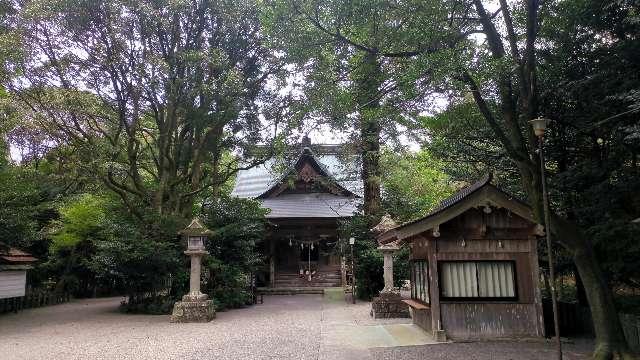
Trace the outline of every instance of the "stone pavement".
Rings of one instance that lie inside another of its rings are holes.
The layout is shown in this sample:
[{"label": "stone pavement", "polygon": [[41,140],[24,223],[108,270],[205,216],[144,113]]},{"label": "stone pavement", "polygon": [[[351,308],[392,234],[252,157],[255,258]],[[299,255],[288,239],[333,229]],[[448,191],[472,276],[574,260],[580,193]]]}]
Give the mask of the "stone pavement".
[{"label": "stone pavement", "polygon": [[[370,303],[360,302],[352,306],[337,297],[313,295],[265,296],[264,303],[243,309],[219,312],[213,322],[201,324],[170,324],[168,316],[130,315],[118,313],[117,308],[122,298],[79,300],[64,304],[36,309],[29,309],[17,314],[0,315],[0,360],[40,359],[234,359],[368,360],[395,359],[546,359],[552,347],[549,343],[521,343],[505,342],[461,344],[431,344],[433,340],[420,329],[408,323],[408,319],[372,319],[369,315]],[[520,356],[502,358],[501,353]]]}]

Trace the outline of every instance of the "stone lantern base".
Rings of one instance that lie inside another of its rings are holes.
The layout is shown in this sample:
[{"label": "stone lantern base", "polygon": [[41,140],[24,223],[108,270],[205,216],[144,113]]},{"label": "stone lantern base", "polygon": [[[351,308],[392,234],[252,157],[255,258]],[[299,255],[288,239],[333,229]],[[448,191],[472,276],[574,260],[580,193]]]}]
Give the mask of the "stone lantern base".
[{"label": "stone lantern base", "polygon": [[375,318],[406,318],[410,317],[408,305],[403,302],[400,295],[394,292],[381,292],[379,296],[373,298],[372,304],[371,315]]},{"label": "stone lantern base", "polygon": [[215,308],[212,300],[207,300],[206,295],[202,294],[199,296],[194,297],[190,295],[185,295],[181,301],[175,303],[172,314],[170,317],[170,322],[175,323],[204,322],[208,322],[215,318],[216,316]]}]

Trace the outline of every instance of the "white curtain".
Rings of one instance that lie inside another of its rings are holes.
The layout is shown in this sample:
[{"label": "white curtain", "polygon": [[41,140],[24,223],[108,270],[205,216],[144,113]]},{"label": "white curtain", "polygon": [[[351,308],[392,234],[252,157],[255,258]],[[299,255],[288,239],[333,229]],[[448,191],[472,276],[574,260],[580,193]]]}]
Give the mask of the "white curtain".
[{"label": "white curtain", "polygon": [[477,265],[479,281],[479,297],[515,297],[515,289],[513,262],[479,262]]},{"label": "white curtain", "polygon": [[504,298],[515,297],[514,263],[506,261],[490,262],[443,262],[441,268],[441,285],[443,297],[457,298],[473,297],[490,298]]},{"label": "white curtain", "polygon": [[442,295],[445,297],[478,297],[478,289],[476,267],[475,262],[444,262],[441,267]]},{"label": "white curtain", "polygon": [[415,261],[413,264],[413,276],[414,282],[412,285],[412,298],[420,300],[426,303],[429,303],[428,284],[428,271],[427,262],[423,261]]}]

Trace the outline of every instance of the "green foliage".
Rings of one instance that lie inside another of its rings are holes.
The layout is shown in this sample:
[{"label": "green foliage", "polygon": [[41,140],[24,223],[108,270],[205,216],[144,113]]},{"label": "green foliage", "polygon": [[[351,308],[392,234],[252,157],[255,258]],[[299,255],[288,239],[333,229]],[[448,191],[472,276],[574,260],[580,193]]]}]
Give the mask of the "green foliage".
[{"label": "green foliage", "polygon": [[188,278],[186,260],[177,234],[184,224],[184,220],[170,216],[159,216],[150,211],[142,223],[124,214],[117,214],[108,217],[102,225],[100,237],[95,244],[96,252],[92,259],[91,269],[96,272],[96,277],[102,284],[117,284],[119,290],[128,295],[128,301],[125,307],[128,312],[154,312],[169,299],[176,299],[187,291]]},{"label": "green foliage", "polygon": [[[387,149],[382,154],[381,160],[383,192],[382,206],[384,212],[400,223],[425,215],[454,191],[448,177],[442,170],[442,163],[425,151],[417,153],[396,153]],[[356,276],[358,296],[363,299],[370,299],[378,294],[384,286],[383,275],[383,258],[371,230],[371,218],[363,215],[357,215],[352,218],[341,223],[340,228],[341,239],[356,238],[356,244],[354,248],[356,266]],[[394,255],[394,280],[397,286],[401,286],[403,280],[409,279],[409,248],[403,248]],[[349,249],[349,244],[343,243],[344,249]]]},{"label": "green foliage", "polygon": [[443,171],[444,166],[442,162],[434,157],[424,150],[417,153],[400,153],[384,150],[381,157],[381,167],[383,190],[383,207],[395,221],[404,222],[426,214],[438,205],[440,201],[452,194],[453,188],[448,177]]},{"label": "green foliage", "polygon": [[543,90],[539,100],[546,116],[556,120],[547,139],[546,152],[551,168],[551,188],[555,207],[580,224],[596,248],[595,252],[610,283],[640,288],[640,270],[636,265],[640,260],[640,247],[637,240],[640,233],[640,225],[630,222],[640,216],[640,197],[633,195],[640,193],[640,168],[638,164],[640,149],[640,129],[638,125],[640,66],[637,55],[640,51],[640,45],[636,38],[640,30],[636,1],[620,1],[566,0],[553,3],[548,12],[555,14],[542,24],[541,35],[549,45],[540,55],[539,81]]},{"label": "green foliage", "polygon": [[54,229],[52,238],[51,249],[52,252],[60,251],[64,248],[72,248],[85,241],[90,241],[96,234],[105,220],[105,199],[95,195],[89,194],[82,194],[59,209],[60,216],[60,220],[52,225]]},{"label": "green foliage", "polygon": [[42,238],[40,233],[39,218],[46,208],[46,195],[38,182],[38,173],[28,168],[11,166],[0,168],[0,189],[0,220],[0,241],[10,246],[27,249]]},{"label": "green foliage", "polygon": [[[373,296],[377,296],[380,290],[384,287],[383,272],[383,261],[381,252],[376,249],[377,245],[369,229],[371,220],[369,216],[357,215],[342,222],[339,229],[343,249],[349,249],[350,247],[347,239],[351,237],[355,238],[354,252],[356,272],[355,271],[357,296],[362,299],[370,300]],[[350,261],[350,252],[347,251],[348,261]]]},{"label": "green foliage", "polygon": [[[215,193],[246,164],[237,155],[255,149],[256,144],[270,144],[274,138],[283,139],[287,131],[287,117],[282,116],[283,100],[275,86],[267,86],[268,81],[277,81],[282,65],[274,52],[264,46],[255,1],[189,2],[177,1],[102,1],[60,0],[16,3],[16,28],[11,31],[30,56],[17,60],[15,65],[22,73],[2,82],[10,91],[10,118],[20,123],[22,132],[42,135],[50,147],[66,146],[80,160],[74,165],[119,196],[129,211],[142,220],[145,211],[139,208],[153,208],[159,213],[189,217],[195,205],[208,190]],[[277,121],[277,134],[262,129]],[[19,81],[20,75],[32,80]],[[49,29],[45,36],[39,28]],[[15,136],[16,142],[25,137]]]},{"label": "green foliage", "polygon": [[240,307],[251,303],[249,288],[251,276],[263,266],[264,256],[258,250],[260,245],[266,234],[266,210],[261,208],[257,201],[227,196],[223,196],[206,204],[202,209],[203,219],[206,226],[214,232],[206,246],[210,254],[205,264],[208,268],[210,276],[207,285],[207,290],[216,302],[217,309]]}]

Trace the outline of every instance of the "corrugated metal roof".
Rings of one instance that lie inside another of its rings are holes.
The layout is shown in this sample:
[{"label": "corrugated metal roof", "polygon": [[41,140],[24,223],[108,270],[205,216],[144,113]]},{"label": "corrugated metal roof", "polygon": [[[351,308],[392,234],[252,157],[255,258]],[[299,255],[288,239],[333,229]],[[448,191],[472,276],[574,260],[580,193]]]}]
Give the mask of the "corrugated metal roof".
[{"label": "corrugated metal roof", "polygon": [[304,194],[284,194],[274,198],[261,199],[262,206],[272,211],[265,217],[270,218],[304,218],[311,217],[332,218],[347,217],[352,216],[356,211],[361,199],[353,197],[348,198],[327,193],[308,193]]},{"label": "corrugated metal roof", "polygon": [[[254,198],[262,194],[274,185],[275,185],[282,175],[273,170],[277,163],[273,158],[262,164],[247,170],[239,171],[231,195],[243,198]],[[333,176],[338,184],[355,194],[362,196],[363,192],[362,184],[358,176],[358,165],[355,158],[348,160],[343,159],[336,154],[319,154],[314,156],[317,161]]]}]

